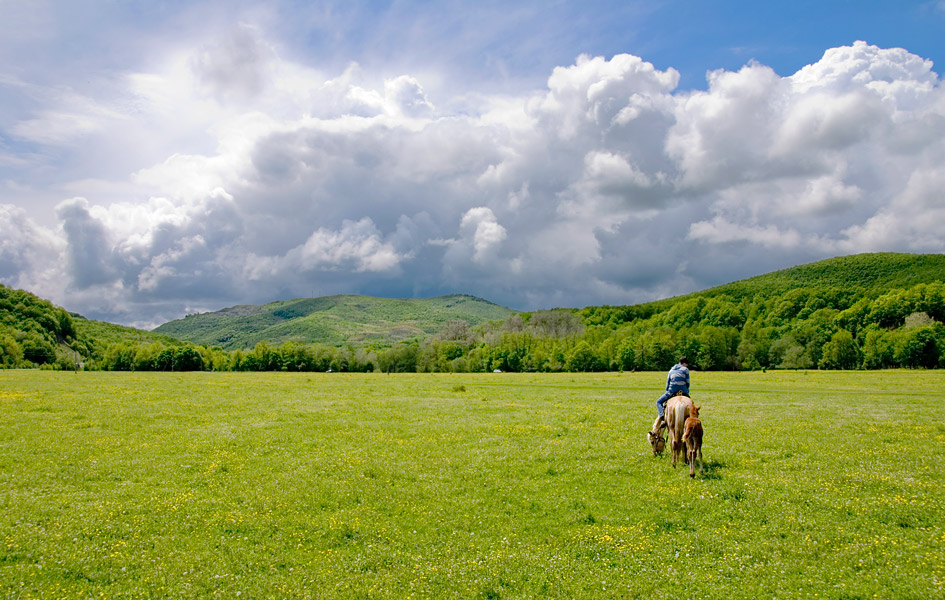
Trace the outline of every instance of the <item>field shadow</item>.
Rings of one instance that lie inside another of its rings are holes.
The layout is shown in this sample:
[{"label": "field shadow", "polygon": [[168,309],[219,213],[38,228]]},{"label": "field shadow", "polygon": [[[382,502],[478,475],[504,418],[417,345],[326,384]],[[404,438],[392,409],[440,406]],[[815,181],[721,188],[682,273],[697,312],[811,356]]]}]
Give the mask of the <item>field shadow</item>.
[{"label": "field shadow", "polygon": [[[723,479],[723,475],[728,466],[727,461],[716,459],[708,459],[703,461],[704,471],[700,473],[699,468],[699,460],[696,461],[696,477],[709,480],[719,480]],[[645,457],[654,462],[661,463],[664,461],[667,466],[671,465],[671,458],[669,452],[665,452],[661,455],[654,455],[648,450]],[[688,465],[681,455],[676,467],[688,471]]]},{"label": "field shadow", "polygon": [[[728,467],[724,461],[714,459],[704,461],[705,471],[701,474],[697,472],[697,476],[701,476],[703,479],[712,480],[721,480],[723,472]],[[697,466],[699,464],[697,460]]]}]

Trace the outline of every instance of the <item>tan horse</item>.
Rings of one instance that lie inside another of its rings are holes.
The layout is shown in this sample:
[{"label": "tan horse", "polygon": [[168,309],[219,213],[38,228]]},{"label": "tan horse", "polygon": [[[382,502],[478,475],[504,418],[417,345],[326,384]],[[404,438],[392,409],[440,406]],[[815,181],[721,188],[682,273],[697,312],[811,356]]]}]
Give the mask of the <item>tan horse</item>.
[{"label": "tan horse", "polygon": [[686,460],[687,458],[684,452],[685,444],[683,438],[686,419],[690,417],[694,406],[691,398],[680,394],[672,397],[667,402],[665,413],[665,418],[668,429],[671,454],[674,469],[678,458],[681,452]]},{"label": "tan horse", "polygon": [[694,465],[697,455],[700,463],[700,472],[704,472],[704,463],[702,455],[703,428],[701,420],[698,417],[701,406],[694,406],[692,410],[692,415],[686,420],[684,434],[682,438],[686,446],[687,458],[690,468],[690,477],[695,477],[695,469]]}]

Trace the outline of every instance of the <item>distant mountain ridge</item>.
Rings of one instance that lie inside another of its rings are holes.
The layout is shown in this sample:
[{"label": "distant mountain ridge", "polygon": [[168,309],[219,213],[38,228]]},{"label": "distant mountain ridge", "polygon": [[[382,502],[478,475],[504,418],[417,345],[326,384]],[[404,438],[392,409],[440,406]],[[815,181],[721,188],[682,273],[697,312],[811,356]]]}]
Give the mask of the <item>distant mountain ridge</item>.
[{"label": "distant mountain ridge", "polygon": [[370,345],[384,347],[413,339],[421,339],[436,333],[449,321],[463,321],[472,326],[485,322],[505,319],[517,312],[477,297],[466,295],[449,295],[424,299],[390,299],[356,295],[338,295],[273,302],[263,305],[239,305],[208,313],[196,314],[158,326],[154,332],[197,344],[222,347],[227,350],[250,349],[262,340],[277,345],[290,341],[331,345]]},{"label": "distant mountain ridge", "polygon": [[[484,322],[503,320],[517,312],[477,297],[468,295],[450,295],[426,299],[390,299],[356,295],[338,295],[329,297],[303,298],[260,305],[238,305],[213,312],[193,315],[161,325],[152,332],[189,342],[231,350],[251,348],[261,340],[277,345],[287,341],[336,345],[352,344],[384,347],[412,339],[421,339],[436,334],[448,320],[462,320],[473,326]],[[914,254],[886,252],[843,256],[800,265],[737,281],[676,297],[624,307],[627,316],[646,317],[695,296],[727,296],[734,299],[770,294],[774,295],[798,288],[859,290],[871,296],[891,288],[903,288],[925,282],[945,280],[945,254]],[[585,316],[606,307],[587,307],[579,310]]]}]

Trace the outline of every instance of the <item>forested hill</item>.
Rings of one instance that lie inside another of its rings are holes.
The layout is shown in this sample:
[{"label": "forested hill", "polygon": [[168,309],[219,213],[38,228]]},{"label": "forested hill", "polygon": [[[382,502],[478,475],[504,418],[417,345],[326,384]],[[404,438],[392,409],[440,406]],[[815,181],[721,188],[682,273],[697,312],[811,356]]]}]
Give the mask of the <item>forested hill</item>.
[{"label": "forested hill", "polygon": [[697,298],[707,299],[720,297],[735,301],[777,297],[789,292],[800,290],[817,291],[819,295],[833,296],[839,293],[845,297],[857,296],[873,298],[889,290],[910,288],[914,286],[938,281],[945,282],[945,254],[869,253],[827,259],[741,280],[685,295],[642,304],[622,306],[591,306],[580,310],[588,324],[617,323],[646,318],[670,309],[673,305]]},{"label": "forested hill", "polygon": [[450,295],[425,299],[390,299],[353,295],[338,295],[327,297],[298,299],[259,305],[241,305],[210,313],[195,314],[162,325],[153,331],[193,343],[221,347],[228,350],[252,348],[261,341],[278,344],[290,341],[331,345],[345,345],[385,347],[408,340],[418,341],[435,334],[451,321],[461,321],[471,326],[508,317],[516,312],[474,296]]},{"label": "forested hill", "polygon": [[682,296],[638,305],[571,308],[518,313],[472,296],[448,296],[423,300],[394,300],[357,296],[338,296],[287,301],[258,306],[240,306],[174,321],[150,332],[85,320],[26,292],[0,286],[0,367],[45,366],[72,368],[76,351],[89,369],[141,370],[432,371],[546,371],[665,370],[681,355],[689,356],[694,368],[703,370],[900,368],[945,368],[945,256],[883,253],[843,257],[803,265]]},{"label": "forested hill", "polygon": [[708,295],[726,294],[736,297],[761,293],[781,293],[800,287],[820,289],[847,289],[865,291],[875,290],[884,291],[894,288],[907,288],[919,284],[941,281],[945,278],[945,254],[871,253],[834,258],[786,269],[720,286],[706,291]]},{"label": "forested hill", "polygon": [[180,341],[154,333],[114,324],[88,320],[78,314],[73,314],[27,291],[10,288],[0,283],[0,368],[28,368],[35,367],[65,369],[75,369],[77,360],[80,364],[100,359],[111,345],[126,344],[138,346],[153,345],[163,348],[182,345]]},{"label": "forested hill", "polygon": [[684,353],[705,369],[945,367],[945,255],[878,253],[841,257],[803,265],[682,296],[640,305],[617,307],[588,307],[575,312],[585,327],[583,335],[588,345],[575,352],[569,365],[590,368],[657,369]]},{"label": "forested hill", "polygon": [[9,288],[0,283],[0,367],[12,367],[55,364],[58,360],[62,366],[69,364],[74,366],[74,359],[68,358],[65,348],[76,341],[76,331],[74,321],[67,311],[26,291]]}]

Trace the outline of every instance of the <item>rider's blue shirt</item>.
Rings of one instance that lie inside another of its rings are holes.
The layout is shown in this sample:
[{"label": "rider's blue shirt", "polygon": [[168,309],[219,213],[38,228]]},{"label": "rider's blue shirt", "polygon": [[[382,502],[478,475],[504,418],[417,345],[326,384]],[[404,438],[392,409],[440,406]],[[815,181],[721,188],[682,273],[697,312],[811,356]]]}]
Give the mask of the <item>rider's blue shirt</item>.
[{"label": "rider's blue shirt", "polygon": [[674,393],[678,391],[682,391],[687,395],[689,394],[690,378],[689,368],[678,363],[670,369],[667,378],[667,392]]}]

